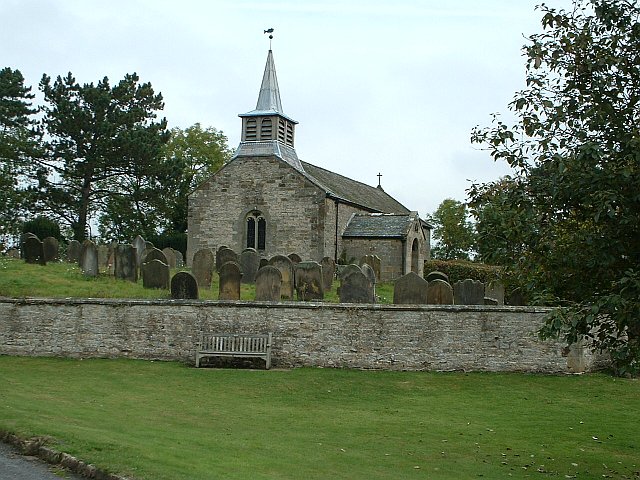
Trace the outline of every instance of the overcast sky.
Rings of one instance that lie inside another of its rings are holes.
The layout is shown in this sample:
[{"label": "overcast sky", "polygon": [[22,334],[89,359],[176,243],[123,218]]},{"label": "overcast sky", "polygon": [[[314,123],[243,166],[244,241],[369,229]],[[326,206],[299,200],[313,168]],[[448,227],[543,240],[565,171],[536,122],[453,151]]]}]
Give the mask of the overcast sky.
[{"label": "overcast sky", "polygon": [[[197,122],[224,131],[233,149],[239,143],[241,122],[237,115],[255,108],[270,41],[262,31],[274,27],[273,50],[284,113],[298,121],[295,148],[300,159],[374,186],[380,171],[384,190],[423,216],[434,211],[445,197],[464,201],[471,181],[491,181],[509,172],[505,165],[494,163],[487,153],[470,144],[470,132],[475,125],[490,125],[492,112],[507,112],[507,105],[516,91],[524,86],[524,60],[521,49],[526,42],[525,36],[540,31],[541,13],[534,8],[541,0],[436,0],[352,1],[132,0],[0,0],[0,49],[2,65],[21,70],[28,84],[36,89],[43,72],[54,78],[71,71],[80,83],[96,82],[106,76],[114,83],[133,71],[163,94],[169,126],[185,128]],[[547,0],[549,6],[568,7],[570,0]]]}]

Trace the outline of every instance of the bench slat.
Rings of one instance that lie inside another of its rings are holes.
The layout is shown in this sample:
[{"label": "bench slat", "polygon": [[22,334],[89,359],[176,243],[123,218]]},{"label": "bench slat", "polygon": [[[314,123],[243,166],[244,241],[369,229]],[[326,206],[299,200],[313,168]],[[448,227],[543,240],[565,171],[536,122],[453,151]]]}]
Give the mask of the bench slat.
[{"label": "bench slat", "polygon": [[196,367],[199,367],[200,359],[209,356],[250,357],[264,358],[266,363],[266,368],[269,369],[271,361],[271,352],[272,334],[225,334],[203,333],[200,338],[196,353]]}]

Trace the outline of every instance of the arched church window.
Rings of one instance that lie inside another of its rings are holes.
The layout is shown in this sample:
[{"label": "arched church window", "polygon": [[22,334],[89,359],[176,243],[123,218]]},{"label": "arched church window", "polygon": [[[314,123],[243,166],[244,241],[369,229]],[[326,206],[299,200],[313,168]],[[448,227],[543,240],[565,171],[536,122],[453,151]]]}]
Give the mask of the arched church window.
[{"label": "arched church window", "polygon": [[271,140],[272,138],[272,120],[269,118],[263,118],[261,124],[260,135],[260,139],[263,140]]},{"label": "arched church window", "polygon": [[248,214],[246,220],[246,247],[255,249],[261,251],[265,250],[266,244],[266,220],[259,211],[253,211]]}]

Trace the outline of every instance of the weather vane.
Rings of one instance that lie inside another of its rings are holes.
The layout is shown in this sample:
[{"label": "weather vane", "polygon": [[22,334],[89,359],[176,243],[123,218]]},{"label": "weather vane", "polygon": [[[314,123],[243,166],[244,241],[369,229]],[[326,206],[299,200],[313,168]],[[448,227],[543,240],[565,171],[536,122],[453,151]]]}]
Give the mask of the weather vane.
[{"label": "weather vane", "polygon": [[264,30],[264,34],[269,34],[270,44],[270,51],[271,49],[271,42],[273,38],[273,36],[274,28],[270,28],[266,30]]}]

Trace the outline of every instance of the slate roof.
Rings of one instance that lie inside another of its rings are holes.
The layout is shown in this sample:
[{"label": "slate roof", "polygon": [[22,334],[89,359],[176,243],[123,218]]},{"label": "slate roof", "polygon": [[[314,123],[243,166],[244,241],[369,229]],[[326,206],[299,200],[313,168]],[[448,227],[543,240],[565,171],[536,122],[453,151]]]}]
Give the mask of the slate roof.
[{"label": "slate roof", "polygon": [[398,213],[407,214],[411,211],[380,188],[373,187],[314,165],[301,161],[303,172],[313,183],[324,189],[329,197],[333,198],[362,207],[373,212],[390,213]]},{"label": "slate roof", "polygon": [[411,214],[354,214],[350,220],[342,236],[345,237],[363,237],[386,238],[402,238],[406,236],[412,223],[415,219],[415,216]]}]

